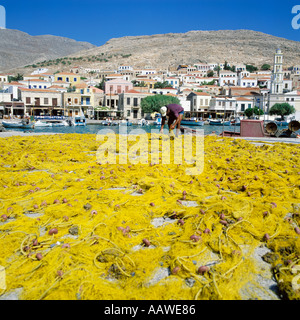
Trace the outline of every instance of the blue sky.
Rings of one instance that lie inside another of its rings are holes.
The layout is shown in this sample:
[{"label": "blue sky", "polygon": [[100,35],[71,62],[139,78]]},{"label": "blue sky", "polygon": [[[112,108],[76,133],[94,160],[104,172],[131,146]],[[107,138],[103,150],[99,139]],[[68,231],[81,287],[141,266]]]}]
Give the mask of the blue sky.
[{"label": "blue sky", "polygon": [[71,38],[80,41],[87,41],[98,46],[102,45],[110,39],[126,36],[132,36],[168,33],[182,33],[194,30],[249,29],[266,33],[296,41],[300,41],[300,29],[294,30],[291,25],[293,17],[292,10],[293,6],[300,5],[300,0],[273,1],[269,0],[258,1],[238,0],[109,0],[48,0],[0,0],[0,4],[6,8],[6,28],[15,29],[34,35],[40,35],[49,34]]}]

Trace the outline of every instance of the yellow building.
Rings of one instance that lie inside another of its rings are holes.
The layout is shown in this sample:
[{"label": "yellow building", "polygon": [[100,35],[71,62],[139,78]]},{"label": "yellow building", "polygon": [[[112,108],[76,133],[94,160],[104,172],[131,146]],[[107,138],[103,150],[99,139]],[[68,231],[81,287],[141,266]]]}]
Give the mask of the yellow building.
[{"label": "yellow building", "polygon": [[55,82],[58,81],[62,81],[66,82],[70,84],[70,86],[74,86],[80,83],[80,76],[78,74],[65,72],[63,72],[55,74]]}]

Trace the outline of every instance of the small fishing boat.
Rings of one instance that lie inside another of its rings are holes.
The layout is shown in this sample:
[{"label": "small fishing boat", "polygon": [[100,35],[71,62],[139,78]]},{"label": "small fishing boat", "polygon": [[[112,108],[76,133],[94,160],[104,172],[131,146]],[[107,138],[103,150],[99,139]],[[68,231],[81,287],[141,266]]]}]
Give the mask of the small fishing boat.
[{"label": "small fishing boat", "polygon": [[47,120],[46,123],[51,124],[52,127],[70,126],[70,123],[68,121],[64,120]]},{"label": "small fishing boat", "polygon": [[232,120],[231,121],[231,125],[236,126],[240,126],[241,122],[240,123],[240,118],[236,118]]},{"label": "small fishing boat", "polygon": [[287,127],[289,123],[286,121],[276,121],[274,122],[278,125],[276,126],[282,126]]},{"label": "small fishing boat", "polygon": [[204,121],[192,120],[187,119],[183,119],[182,121],[181,119],[181,125],[185,125],[198,126],[202,126],[204,125]]},{"label": "small fishing boat", "polygon": [[77,116],[77,117],[75,116],[72,120],[72,125],[77,126],[86,126],[86,120],[84,116]]},{"label": "small fishing boat", "polygon": [[3,127],[6,128],[15,128],[30,129],[34,128],[34,123],[33,123],[28,119],[24,119],[22,120],[15,120],[9,121],[3,120],[2,123]]},{"label": "small fishing boat", "polygon": [[162,121],[162,119],[163,118],[160,117],[156,118],[156,119],[154,123],[154,125],[161,125]]},{"label": "small fishing boat", "polygon": [[212,125],[221,126],[225,125],[223,126],[229,126],[231,125],[231,121],[214,120],[209,120],[209,124]]},{"label": "small fishing boat", "polygon": [[46,121],[39,120],[35,122],[35,127],[52,127],[52,124]]},{"label": "small fishing boat", "polygon": [[141,119],[138,123],[138,125],[145,126],[149,125],[149,122],[147,120],[143,119]]}]

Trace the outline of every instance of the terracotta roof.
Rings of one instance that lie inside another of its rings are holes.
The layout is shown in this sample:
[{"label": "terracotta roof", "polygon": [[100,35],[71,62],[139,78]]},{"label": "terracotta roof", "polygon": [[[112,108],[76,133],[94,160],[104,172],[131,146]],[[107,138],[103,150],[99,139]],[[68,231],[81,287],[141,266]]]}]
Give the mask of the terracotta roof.
[{"label": "terracotta roof", "polygon": [[52,83],[62,84],[65,83],[63,84],[68,84],[70,83],[60,80],[56,81],[55,81]]},{"label": "terracotta roof", "polygon": [[15,81],[8,83],[4,83],[4,85],[12,85],[12,86],[16,85],[21,86],[26,86],[24,84],[17,82],[13,82]]},{"label": "terracotta roof", "polygon": [[167,92],[166,96],[170,96],[177,97],[177,95],[176,94],[168,93]]},{"label": "terracotta roof", "polygon": [[82,88],[86,88],[89,86],[85,83],[78,83],[80,84],[76,84],[75,87],[78,89]]},{"label": "terracotta roof", "polygon": [[63,87],[57,85],[53,85],[48,88],[49,89],[62,89],[67,90],[65,89],[67,88]]},{"label": "terracotta roof", "polygon": [[204,92],[192,92],[195,94],[199,96],[212,96],[208,93]]},{"label": "terracotta roof", "polygon": [[24,88],[20,88],[21,91],[34,92],[50,93],[56,92],[54,91],[56,90],[42,89],[32,89]]},{"label": "terracotta roof", "polygon": [[104,91],[100,89],[93,86],[90,86],[90,87],[93,91],[95,93],[104,93]]},{"label": "terracotta roof", "polygon": [[142,94],[153,95],[150,93],[146,92],[142,92],[132,89],[124,93],[131,93],[138,94]]},{"label": "terracotta roof", "polygon": [[56,74],[57,75],[66,75],[79,76],[77,74],[68,72],[61,72]]},{"label": "terracotta roof", "polygon": [[235,101],[253,101],[251,99],[239,97],[235,99],[237,100]]}]

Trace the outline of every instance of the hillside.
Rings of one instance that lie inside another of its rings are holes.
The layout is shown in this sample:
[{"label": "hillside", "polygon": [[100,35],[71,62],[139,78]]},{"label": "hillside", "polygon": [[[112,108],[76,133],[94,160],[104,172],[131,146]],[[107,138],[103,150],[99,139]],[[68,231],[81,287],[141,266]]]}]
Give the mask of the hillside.
[{"label": "hillside", "polygon": [[12,68],[20,67],[42,61],[66,56],[77,52],[95,47],[94,45],[86,42],[80,42],[67,38],[49,35],[33,36],[30,35],[21,31],[8,29],[0,29],[0,72],[6,71]]},{"label": "hillside", "polygon": [[[241,63],[252,64],[260,66],[264,63],[273,64],[273,56],[276,49],[280,47],[284,54],[284,65],[289,66],[296,64],[300,64],[300,42],[293,41],[254,31],[248,30],[220,30],[218,31],[192,31],[185,33],[180,33],[160,34],[148,36],[132,36],[112,39],[102,46],[91,49],[81,53],[80,56],[89,57],[100,55],[110,57],[107,62],[98,63],[98,66],[116,68],[120,63],[143,67],[147,66],[165,68],[178,66],[180,64],[191,64],[199,62],[223,62],[226,60],[233,64]],[[120,55],[130,57],[120,59]],[[74,54],[75,58],[79,54]]]},{"label": "hillside", "polygon": [[[220,30],[218,31],[190,31],[186,33],[177,33],[161,34],[146,36],[130,36],[112,39],[100,47],[96,47],[70,54],[65,58],[68,63],[61,64],[56,62],[51,61],[38,66],[46,66],[51,72],[62,71],[69,71],[71,67],[78,66],[103,70],[116,70],[120,64],[131,65],[137,68],[150,67],[154,68],[171,69],[177,68],[179,64],[191,64],[202,62],[224,62],[225,60],[234,65],[239,63],[252,64],[258,67],[265,63],[273,65],[273,58],[275,50],[280,47],[284,55],[284,67],[289,67],[293,65],[300,64],[300,42],[285,39],[255,31],[247,30]],[[53,54],[58,52],[60,48],[54,47],[50,49]],[[26,70],[17,70],[28,73],[35,68],[30,68]],[[28,58],[35,53],[27,51]]]}]

